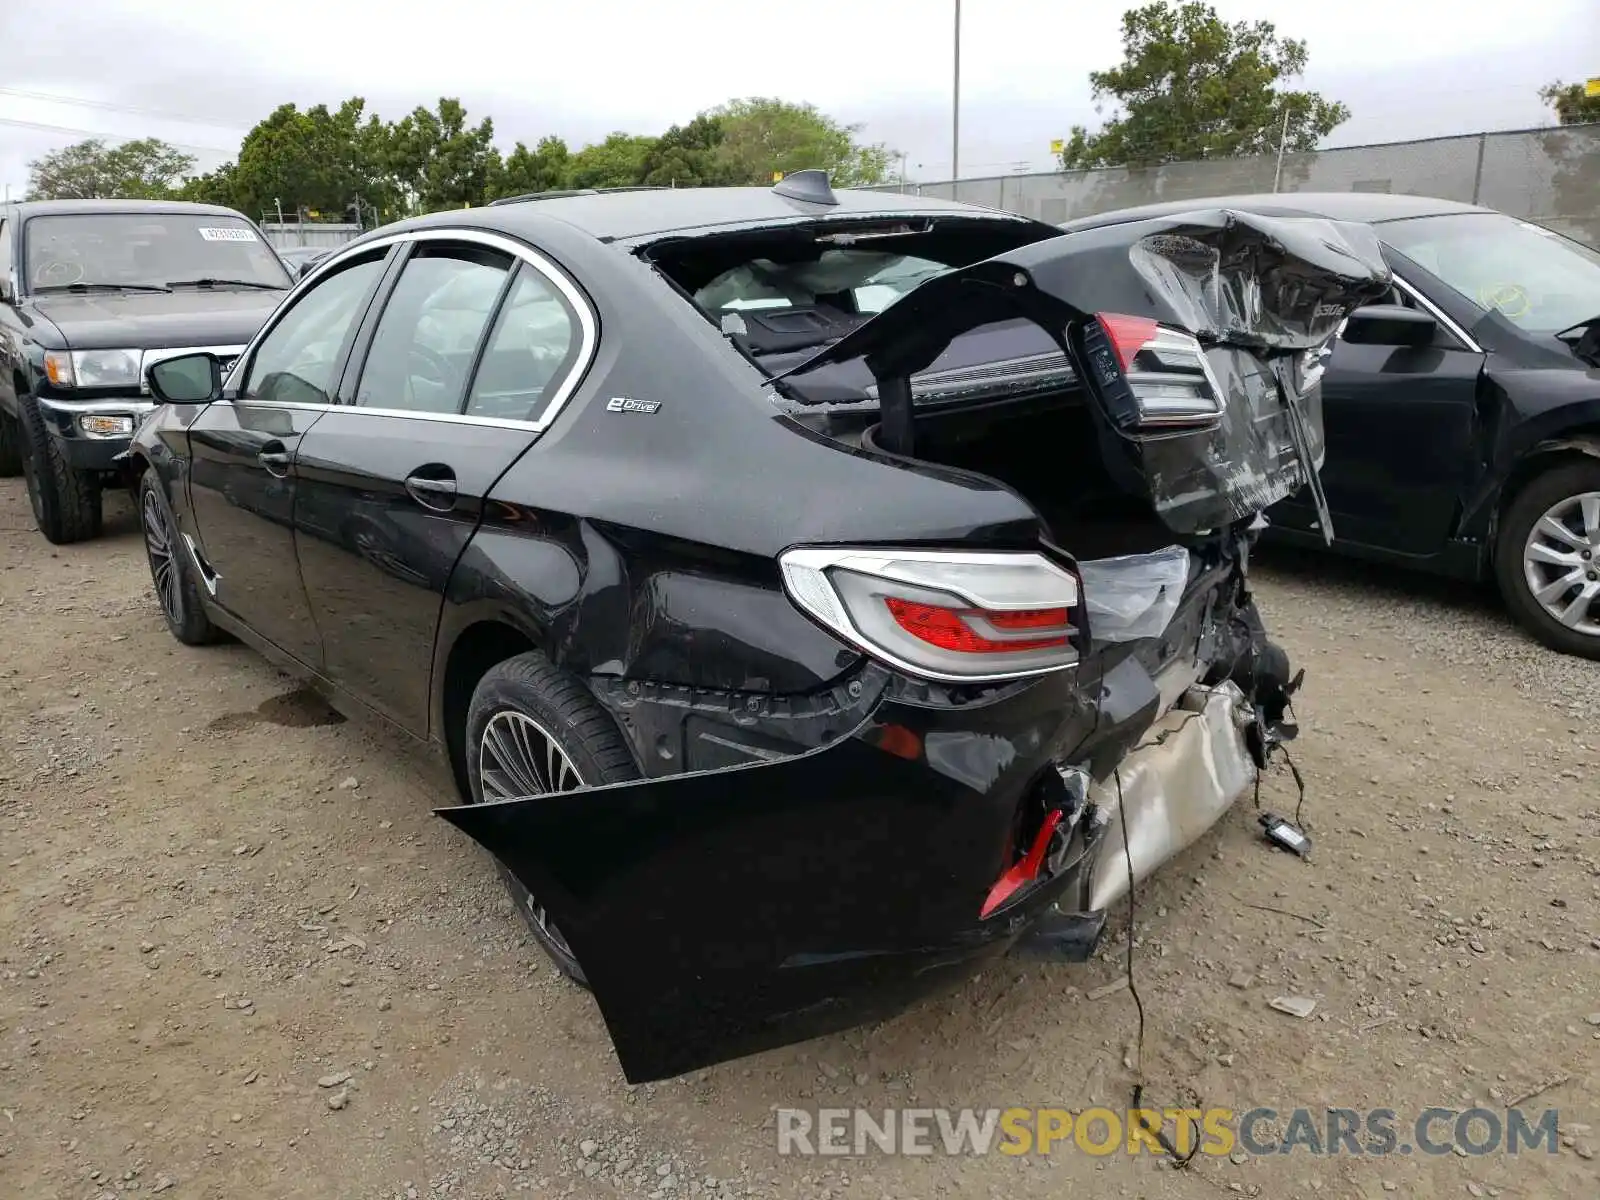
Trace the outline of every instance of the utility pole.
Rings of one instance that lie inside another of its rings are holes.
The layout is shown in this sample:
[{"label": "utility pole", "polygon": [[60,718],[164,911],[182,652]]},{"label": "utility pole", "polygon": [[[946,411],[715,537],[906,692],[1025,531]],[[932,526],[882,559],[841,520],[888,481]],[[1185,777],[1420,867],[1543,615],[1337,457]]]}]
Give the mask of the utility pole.
[{"label": "utility pole", "polygon": [[959,173],[960,101],[961,0],[954,0],[954,27],[952,121],[952,199],[958,186]]},{"label": "utility pole", "polygon": [[1282,126],[1275,170],[1273,189],[1274,194],[1279,192],[1283,162],[1284,158],[1289,120],[1289,111],[1286,106]]}]

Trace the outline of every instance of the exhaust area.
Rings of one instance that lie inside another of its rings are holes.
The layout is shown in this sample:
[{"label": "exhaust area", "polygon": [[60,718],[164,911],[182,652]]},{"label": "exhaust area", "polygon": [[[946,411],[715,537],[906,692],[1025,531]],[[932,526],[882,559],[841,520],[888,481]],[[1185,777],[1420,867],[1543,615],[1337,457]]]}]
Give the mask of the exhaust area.
[{"label": "exhaust area", "polygon": [[[1244,737],[1249,713],[1242,690],[1230,680],[1213,687],[1192,686],[1152,728],[1119,767],[1121,804],[1126,808],[1127,847],[1131,850],[1134,879],[1140,883],[1211,828],[1253,782],[1256,768]],[[1092,867],[1088,903],[1090,909],[1103,911],[1128,893],[1128,864],[1125,849],[1117,777],[1094,783],[1089,793],[1105,838]]]}]

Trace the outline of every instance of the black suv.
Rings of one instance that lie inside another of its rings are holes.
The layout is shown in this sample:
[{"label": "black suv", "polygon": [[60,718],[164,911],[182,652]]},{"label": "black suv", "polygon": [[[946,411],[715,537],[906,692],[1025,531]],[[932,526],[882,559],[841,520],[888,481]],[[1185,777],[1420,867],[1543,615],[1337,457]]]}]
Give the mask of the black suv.
[{"label": "black suv", "polygon": [[0,205],[0,475],[25,474],[35,520],[49,541],[60,544],[96,536],[101,526],[101,486],[119,481],[118,462],[141,418],[154,407],[144,382],[146,368],[165,358],[205,349],[225,362],[237,356],[292,283],[289,274],[258,228],[234,210],[206,205],[156,201],[70,200]]}]

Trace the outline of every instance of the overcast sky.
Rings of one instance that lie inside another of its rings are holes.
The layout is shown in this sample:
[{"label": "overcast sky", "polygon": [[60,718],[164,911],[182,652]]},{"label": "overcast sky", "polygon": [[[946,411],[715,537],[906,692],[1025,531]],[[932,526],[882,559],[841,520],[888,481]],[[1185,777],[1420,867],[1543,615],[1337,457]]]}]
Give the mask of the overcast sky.
[{"label": "overcast sky", "polygon": [[[772,95],[813,104],[905,153],[910,176],[930,181],[950,175],[952,0],[813,0],[739,4],[710,0],[387,0],[382,4],[308,0],[65,0],[53,4],[0,1],[0,45],[6,48],[6,73],[0,76],[0,185],[22,194],[29,160],[84,137],[158,136],[194,152],[203,171],[232,157],[244,132],[281,102],[334,104],[355,93],[387,119],[445,95],[461,97],[471,116],[493,115],[501,148],[554,133],[576,147],[615,129],[653,133],[733,96]],[[1303,84],[1349,104],[1354,114],[1328,144],[1353,144],[1550,123],[1534,92],[1546,81],[1600,75],[1600,0],[1216,0],[1226,19],[1271,18],[1283,34],[1308,40],[1311,64]],[[1076,122],[1096,124],[1086,74],[1118,61],[1120,3],[1090,0],[964,0],[962,37],[962,176],[1049,169],[1049,143]]]}]

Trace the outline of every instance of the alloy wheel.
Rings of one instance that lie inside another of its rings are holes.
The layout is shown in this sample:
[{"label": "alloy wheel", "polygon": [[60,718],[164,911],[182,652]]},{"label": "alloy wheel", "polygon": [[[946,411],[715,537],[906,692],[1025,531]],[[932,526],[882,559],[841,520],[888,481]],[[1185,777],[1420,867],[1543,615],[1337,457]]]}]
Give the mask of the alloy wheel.
[{"label": "alloy wheel", "polygon": [[[519,711],[506,709],[496,713],[485,726],[479,745],[479,773],[483,802],[490,803],[577,789],[586,786],[575,764],[548,731],[537,720]],[[524,890],[523,899],[533,923],[556,945],[570,956],[572,951],[542,905]]]},{"label": "alloy wheel", "polygon": [[154,492],[146,490],[141,503],[141,515],[146,546],[158,600],[165,616],[173,622],[180,620],[178,566],[175,560],[175,547],[166,517]]},{"label": "alloy wheel", "polygon": [[1600,637],[1600,492],[1586,492],[1565,498],[1547,509],[1530,530],[1523,551],[1524,576],[1529,593],[1552,617],[1577,633]]}]

